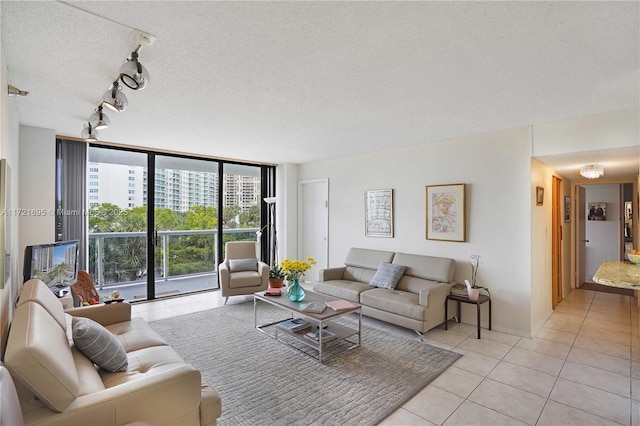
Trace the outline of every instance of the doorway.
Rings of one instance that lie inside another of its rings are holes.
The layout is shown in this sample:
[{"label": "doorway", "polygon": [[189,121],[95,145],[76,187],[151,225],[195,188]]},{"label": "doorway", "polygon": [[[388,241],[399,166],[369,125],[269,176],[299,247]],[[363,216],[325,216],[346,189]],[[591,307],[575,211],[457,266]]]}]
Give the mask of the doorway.
[{"label": "doorway", "polygon": [[575,267],[573,280],[576,288],[593,283],[593,276],[603,261],[612,261],[623,260],[626,252],[633,247],[637,231],[632,228],[632,219],[626,221],[627,209],[633,218],[633,212],[637,211],[637,201],[633,200],[633,195],[636,191],[636,184],[632,179],[626,180],[593,183],[589,181],[577,182],[572,184],[576,202],[576,223],[574,231]]}]

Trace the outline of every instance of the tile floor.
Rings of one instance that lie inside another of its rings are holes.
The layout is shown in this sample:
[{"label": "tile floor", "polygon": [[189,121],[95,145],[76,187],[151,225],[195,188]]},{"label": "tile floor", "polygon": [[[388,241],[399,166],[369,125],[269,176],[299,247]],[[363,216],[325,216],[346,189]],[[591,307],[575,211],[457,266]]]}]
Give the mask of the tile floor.
[{"label": "tile floor", "polygon": [[[482,339],[477,340],[475,326],[450,322],[448,332],[442,326],[426,333],[425,342],[461,353],[463,357],[433,382],[384,421],[384,426],[405,425],[618,425],[640,426],[640,340],[638,336],[637,309],[633,308],[635,300],[631,297],[578,289],[573,291],[556,309],[545,325],[532,340],[494,331],[482,330]],[[133,304],[133,314],[150,321],[222,306],[223,300],[217,291],[145,303]],[[230,298],[229,303],[241,303],[252,298],[243,296]],[[416,338],[412,332],[402,329],[395,330]]]}]

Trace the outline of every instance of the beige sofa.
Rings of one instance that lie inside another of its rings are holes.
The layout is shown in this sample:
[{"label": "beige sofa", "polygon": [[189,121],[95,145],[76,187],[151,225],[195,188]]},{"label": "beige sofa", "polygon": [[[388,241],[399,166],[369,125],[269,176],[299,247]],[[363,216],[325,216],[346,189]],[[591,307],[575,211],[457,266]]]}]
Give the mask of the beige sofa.
[{"label": "beige sofa", "polygon": [[[24,422],[28,425],[119,425],[140,422],[156,425],[214,425],[221,414],[221,401],[216,391],[201,380],[200,372],[186,362],[141,318],[131,318],[131,306],[127,303],[116,303],[64,310],[60,302],[41,280],[29,280],[23,287],[15,311],[7,343],[4,362],[16,386]],[[108,372],[98,368],[76,348],[71,335],[70,327],[72,316],[88,317],[102,325],[122,342],[128,363],[126,371]]]},{"label": "beige sofa", "polygon": [[[446,297],[451,288],[455,267],[455,260],[447,258],[356,248],[351,248],[342,267],[324,269],[319,272],[319,281],[313,283],[313,291],[362,304],[362,314],[368,316],[414,330],[420,335],[444,322]],[[379,267],[384,262],[406,266],[404,273],[397,283],[395,289],[377,288],[369,285]]]}]

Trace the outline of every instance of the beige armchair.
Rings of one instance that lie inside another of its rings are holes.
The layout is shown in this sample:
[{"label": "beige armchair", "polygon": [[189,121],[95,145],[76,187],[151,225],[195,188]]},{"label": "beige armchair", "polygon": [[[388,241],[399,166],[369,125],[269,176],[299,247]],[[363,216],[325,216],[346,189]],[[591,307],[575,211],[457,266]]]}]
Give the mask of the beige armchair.
[{"label": "beige armchair", "polygon": [[256,292],[266,290],[268,286],[269,276],[269,266],[265,263],[259,260],[259,247],[256,242],[246,241],[237,241],[233,242],[227,242],[225,246],[225,258],[218,268],[218,273],[219,281],[222,297],[225,297],[225,305],[230,296],[252,294]]}]

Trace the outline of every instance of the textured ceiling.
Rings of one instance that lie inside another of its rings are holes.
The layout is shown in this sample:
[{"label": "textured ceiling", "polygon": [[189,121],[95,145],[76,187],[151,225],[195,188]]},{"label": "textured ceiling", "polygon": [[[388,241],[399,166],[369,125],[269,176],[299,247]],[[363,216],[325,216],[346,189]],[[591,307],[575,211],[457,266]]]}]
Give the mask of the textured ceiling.
[{"label": "textured ceiling", "polygon": [[119,2],[113,1],[57,2],[1,1],[1,40],[8,67],[8,82],[31,93],[27,98],[14,98],[21,124],[55,129],[57,134],[79,138],[83,123],[96,106],[134,45],[130,37],[133,27],[157,36],[157,43],[140,51],[140,59],[152,76],[149,88],[137,93],[126,89],[130,107],[123,113],[109,113],[112,127],[102,131],[100,140],[253,161],[302,163],[425,143],[491,131],[639,107],[639,2]]}]

